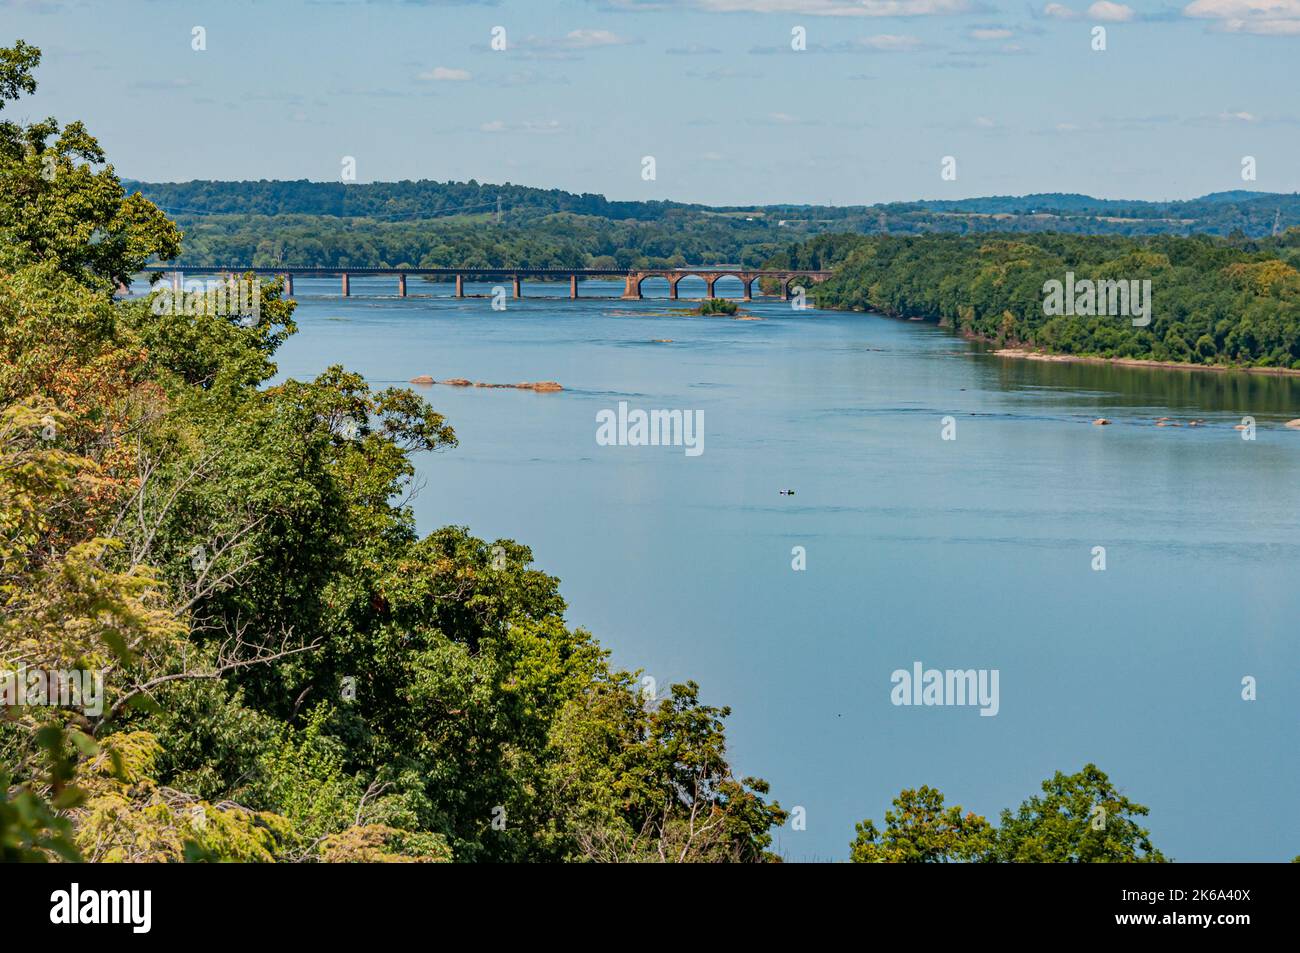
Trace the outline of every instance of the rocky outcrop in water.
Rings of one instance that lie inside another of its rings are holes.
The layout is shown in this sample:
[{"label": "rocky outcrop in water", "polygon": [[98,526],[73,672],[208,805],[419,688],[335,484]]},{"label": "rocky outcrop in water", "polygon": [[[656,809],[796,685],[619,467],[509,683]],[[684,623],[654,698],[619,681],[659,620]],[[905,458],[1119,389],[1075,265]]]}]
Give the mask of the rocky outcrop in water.
[{"label": "rocky outcrop in water", "polygon": [[483,382],[476,382],[463,378],[452,378],[439,381],[428,375],[421,375],[411,379],[410,384],[427,385],[440,384],[459,387],[471,387],[493,389],[513,389],[530,390],[540,393],[558,392],[563,390],[562,385],[554,381],[521,382],[514,384],[503,384]]}]

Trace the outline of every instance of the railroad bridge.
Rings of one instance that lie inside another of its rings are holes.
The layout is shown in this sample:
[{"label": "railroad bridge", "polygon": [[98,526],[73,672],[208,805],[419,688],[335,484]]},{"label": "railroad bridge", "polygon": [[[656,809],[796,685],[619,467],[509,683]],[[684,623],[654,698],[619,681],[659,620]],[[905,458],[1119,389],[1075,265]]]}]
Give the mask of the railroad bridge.
[{"label": "railroad bridge", "polygon": [[[175,274],[203,275],[251,273],[260,276],[283,277],[285,295],[292,296],[294,277],[336,277],[341,279],[341,295],[351,296],[350,278],[362,276],[394,276],[397,281],[397,297],[407,297],[407,276],[430,277],[454,281],[454,297],[465,297],[464,280],[511,280],[514,299],[522,298],[522,279],[529,278],[556,281],[568,279],[570,299],[578,299],[578,280],[590,278],[620,278],[624,280],[623,300],[638,300],[642,298],[642,285],[646,280],[661,278],[667,280],[670,300],[678,300],[678,285],[683,278],[698,277],[705,282],[705,297],[714,297],[716,281],[725,277],[733,277],[741,282],[744,300],[753,300],[755,283],[761,279],[775,279],[778,283],[780,299],[787,300],[792,284],[798,281],[817,283],[830,278],[833,272],[825,270],[754,269],[723,265],[661,269],[571,269],[549,268],[374,268],[360,267],[328,268],[253,267],[235,265],[170,267]],[[168,270],[167,266],[158,265],[149,270]]]}]

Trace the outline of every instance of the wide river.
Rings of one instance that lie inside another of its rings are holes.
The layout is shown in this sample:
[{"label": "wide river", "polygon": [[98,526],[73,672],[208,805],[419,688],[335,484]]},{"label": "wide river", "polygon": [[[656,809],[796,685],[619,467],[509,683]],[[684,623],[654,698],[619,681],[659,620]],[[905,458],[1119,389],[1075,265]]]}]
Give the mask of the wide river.
[{"label": "wide river", "polygon": [[[353,299],[338,298],[338,281],[297,279],[299,333],[279,353],[281,375],[305,378],[339,362],[381,387],[422,375],[499,383],[558,380],[561,394],[435,386],[422,391],[456,428],[459,448],[415,459],[425,485],[413,502],[421,530],[461,523],[483,539],[510,538],[531,546],[537,567],[560,578],[570,624],[591,630],[622,668],[645,670],[663,692],[672,681],[697,680],[707,703],[730,706],[729,749],[737,774],[764,777],[785,808],[803,807],[807,829],[777,831],[774,847],[789,860],[845,860],[857,820],[882,817],[899,790],[929,783],[962,807],[990,817],[1038,792],[1042,780],[1095,762],[1128,798],[1149,806],[1152,841],[1174,860],[1289,860],[1300,852],[1300,434],[1280,425],[1300,414],[1300,379],[1032,362],[997,357],[932,325],[754,302],[754,322],[674,313],[668,301],[566,300],[568,285],[525,285],[524,299],[495,312],[486,298],[392,297],[395,279],[353,278]],[[596,414],[623,401],[633,408],[703,411],[704,453],[690,457],[681,446],[598,446]],[[891,674],[923,668],[998,670],[998,712],[990,718],[969,705],[893,705]],[[587,282],[581,293],[615,296],[622,284]],[[1254,441],[1233,429],[1248,414],[1258,422]],[[411,279],[412,294],[451,290]],[[794,547],[804,547],[806,570],[794,570]],[[1254,679],[1256,700],[1243,700],[1245,678]],[[1166,415],[1184,426],[1155,426]]]}]

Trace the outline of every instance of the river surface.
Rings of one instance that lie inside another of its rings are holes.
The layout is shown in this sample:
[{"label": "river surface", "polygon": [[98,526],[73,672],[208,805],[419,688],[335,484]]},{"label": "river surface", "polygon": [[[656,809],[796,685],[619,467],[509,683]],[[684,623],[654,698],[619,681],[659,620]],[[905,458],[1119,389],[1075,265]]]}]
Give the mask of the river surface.
[{"label": "river surface", "polygon": [[[413,504],[422,531],[459,523],[485,539],[512,538],[532,547],[536,566],[561,578],[570,624],[591,630],[623,668],[644,670],[659,686],[694,678],[708,703],[732,706],[727,732],[736,773],[766,778],[783,807],[803,807],[807,829],[777,831],[774,847],[790,860],[845,860],[857,820],[882,817],[901,788],[928,784],[989,819],[1037,792],[1043,779],[1096,762],[1127,797],[1148,806],[1152,841],[1174,860],[1289,860],[1300,852],[1300,639],[1300,433],[1280,426],[1300,414],[1300,379],[1044,363],[1001,358],[928,324],[754,302],[755,322],[672,313],[687,302],[564,299],[568,284],[525,285],[524,299],[495,312],[486,298],[394,297],[394,279],[353,278],[353,299],[338,298],[338,280],[296,279],[298,332],[278,354],[281,375],[305,378],[339,362],[381,387],[423,374],[488,382],[559,380],[563,393],[433,387],[421,389],[458,432],[459,448],[415,459],[424,485]],[[597,413],[625,401],[633,408],[703,411],[704,453],[690,457],[681,446],[598,446]],[[923,668],[998,670],[998,713],[989,717],[970,705],[893,705],[891,674]],[[585,282],[582,293],[618,295],[622,282]],[[410,291],[446,295],[451,288],[411,279]],[[1247,414],[1258,422],[1254,441],[1232,428]],[[1242,700],[1244,677],[1256,679],[1256,701]],[[794,547],[804,547],[806,570],[793,570]],[[943,440],[943,417],[952,417],[956,440]],[[1156,427],[1164,415],[1185,426]]]}]

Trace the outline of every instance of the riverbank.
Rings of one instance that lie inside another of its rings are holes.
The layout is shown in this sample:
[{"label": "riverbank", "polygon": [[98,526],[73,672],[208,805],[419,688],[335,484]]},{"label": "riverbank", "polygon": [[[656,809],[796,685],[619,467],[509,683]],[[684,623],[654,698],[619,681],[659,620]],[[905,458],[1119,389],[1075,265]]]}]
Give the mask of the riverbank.
[{"label": "riverbank", "polygon": [[1060,363],[1077,363],[1199,371],[1238,372],[1276,376],[1300,376],[1300,369],[1199,364],[1131,358],[1112,358],[1048,353],[1017,348],[1001,348],[991,351],[995,356],[1008,358]]},{"label": "riverbank", "polygon": [[[1286,377],[1190,374],[974,357],[975,347],[936,326],[855,313],[791,309],[789,302],[762,300],[742,306],[767,320],[744,323],[669,313],[673,302],[533,300],[499,313],[473,302],[307,296],[293,316],[300,330],[276,354],[277,379],[310,380],[341,359],[378,387],[428,376],[501,383],[555,379],[565,391],[534,395],[438,384],[419,389],[457,430],[456,451],[414,454],[418,532],[454,525],[528,545],[540,570],[560,577],[569,619],[599,635],[617,665],[653,675],[662,691],[680,669],[731,706],[738,769],[765,774],[781,804],[802,804],[816,821],[773,842],[790,859],[846,857],[846,831],[896,796],[916,757],[939,764],[960,741],[965,803],[996,805],[1015,799],[997,785],[1031,761],[1056,768],[1061,751],[1087,751],[1099,731],[1110,740],[1103,753],[1149,802],[1211,818],[1222,800],[1197,785],[1197,759],[1223,759],[1238,773],[1279,745],[1289,724],[1229,693],[1215,705],[1185,708],[1186,684],[1212,684],[1248,650],[1261,669],[1300,671],[1300,643],[1275,638],[1276,620],[1300,614],[1294,567],[1300,559],[1300,433],[1281,426],[1300,415],[1300,379]],[[890,706],[889,673],[916,660],[915,632],[926,632],[922,658],[1002,670],[1003,706],[995,719],[967,710]],[[696,458],[666,447],[603,447],[595,443],[596,414],[624,400],[638,407],[704,411],[706,451]],[[1196,859],[1276,859],[1280,827],[1267,823],[1231,830],[1174,824],[1152,831],[1163,851]],[[1148,656],[1178,659],[1178,677],[1145,683],[1144,693],[1112,692],[1113,663],[1136,642]],[[1154,757],[1123,727],[1155,711],[1188,737],[1187,757]],[[1300,776],[1293,764],[1271,785],[1245,792],[1242,808],[1261,818],[1280,818]],[[812,612],[831,639],[813,655],[788,647]],[[897,741],[868,762],[843,755],[882,730]],[[1016,578],[1015,605],[987,599],[990,585]],[[1269,598],[1213,600],[1181,593],[1266,592]],[[1259,424],[1253,443],[1230,428],[1249,413]],[[958,441],[940,440],[940,415],[956,419]],[[1091,571],[1092,546],[1106,545],[1107,572]],[[1025,748],[991,742],[990,727],[1023,740]],[[953,604],[965,614],[958,631],[941,623]],[[1254,641],[1225,644],[1221,631],[1242,631]],[[796,543],[806,548],[806,571],[795,570]],[[963,631],[984,632],[975,656]],[[1053,640],[1042,640],[1041,619],[1053,619]],[[884,689],[863,694],[863,673]],[[1184,426],[1155,427],[1166,414]],[[930,589],[943,578],[943,605]]]}]

